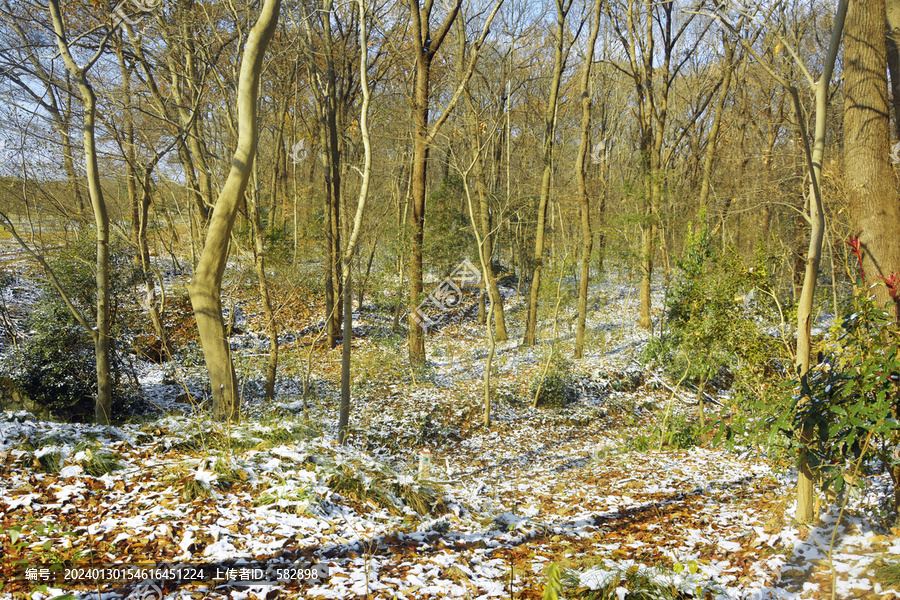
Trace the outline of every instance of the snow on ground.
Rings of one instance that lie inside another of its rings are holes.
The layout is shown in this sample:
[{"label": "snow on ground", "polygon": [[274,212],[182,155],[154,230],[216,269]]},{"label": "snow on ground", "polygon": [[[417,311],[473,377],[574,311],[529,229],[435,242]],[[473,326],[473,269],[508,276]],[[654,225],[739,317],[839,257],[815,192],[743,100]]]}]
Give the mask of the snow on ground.
[{"label": "snow on ground", "polygon": [[[884,499],[883,481],[849,504],[828,559],[839,507],[832,507],[818,526],[806,532],[791,526],[791,474],[773,470],[758,448],[668,450],[633,450],[631,442],[658,421],[671,393],[656,385],[619,385],[641,368],[635,361],[647,334],[634,326],[638,295],[626,285],[598,287],[589,325],[593,341],[586,358],[574,364],[583,393],[575,404],[557,411],[530,408],[528,387],[548,351],[547,343],[528,350],[510,341],[498,346],[492,427],[480,426],[485,347],[483,330],[470,318],[457,318],[428,337],[430,373],[409,373],[401,343],[390,351],[366,336],[354,341],[358,375],[348,448],[337,447],[337,352],[313,362],[314,395],[302,401],[300,378],[284,377],[274,407],[256,397],[257,383],[247,383],[244,424],[228,426],[208,422],[193,409],[204,393],[200,371],[144,365],[139,372],[144,397],[169,415],[121,427],[56,424],[9,412],[0,423],[0,539],[4,545],[0,598],[26,594],[36,600],[69,593],[78,598],[272,598],[274,593],[311,598],[540,598],[549,562],[584,571],[585,586],[615,568],[685,567],[672,583],[689,587],[702,580],[713,586],[715,598],[825,598],[833,575],[837,599],[900,596],[871,582],[869,571],[900,553],[898,538],[875,529],[865,513]],[[209,565],[233,569],[228,578],[191,581],[185,572],[178,581],[157,570],[145,579],[104,583],[92,571],[40,572],[54,564],[179,568]],[[103,475],[90,475],[93,456],[114,452],[122,468]],[[235,336],[235,351],[264,352],[265,342],[251,332]],[[271,573],[290,566],[327,568],[327,578],[301,582],[310,571]],[[416,479],[421,448],[434,452],[429,480]],[[693,399],[675,395],[675,413],[694,414]],[[269,568],[268,583],[250,582],[250,567]],[[379,327],[377,319],[362,312],[353,328]],[[40,473],[41,460],[59,459],[57,474]],[[573,333],[563,324],[557,351],[563,352]],[[419,514],[409,507],[414,496],[433,506]]]}]

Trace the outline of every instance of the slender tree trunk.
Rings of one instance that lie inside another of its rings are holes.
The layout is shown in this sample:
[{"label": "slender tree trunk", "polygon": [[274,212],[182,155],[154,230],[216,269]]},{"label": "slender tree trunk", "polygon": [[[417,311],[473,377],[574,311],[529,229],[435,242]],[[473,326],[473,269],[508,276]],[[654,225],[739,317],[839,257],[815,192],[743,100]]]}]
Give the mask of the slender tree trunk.
[{"label": "slender tree trunk", "polygon": [[590,143],[592,96],[590,80],[595,45],[599,32],[602,0],[594,0],[594,13],[584,66],[581,75],[580,88],[582,112],[580,147],[576,156],[575,169],[581,217],[582,241],[577,326],[574,354],[574,358],[579,359],[583,358],[590,268],[590,258],[593,240],[591,227],[590,206],[585,173],[585,165]]},{"label": "slender tree trunk", "polygon": [[77,218],[80,222],[84,217],[85,205],[75,166],[74,151],[70,130],[71,106],[72,98],[70,94],[66,101],[66,108],[63,114],[58,113],[54,115],[54,121],[61,137],[62,145],[64,170],[66,174],[68,183],[72,190],[73,194]]},{"label": "slender tree trunk", "polygon": [[526,327],[523,344],[527,346],[535,345],[536,339],[538,303],[543,265],[546,222],[550,196],[556,115],[560,88],[565,62],[565,37],[566,17],[572,5],[572,0],[556,0],[557,20],[554,68],[544,119],[543,168],[535,236],[534,261],[532,278],[526,317]]},{"label": "slender tree trunk", "polygon": [[[94,215],[96,232],[96,323],[91,333],[94,342],[97,384],[97,396],[95,402],[95,420],[101,424],[110,424],[112,389],[109,334],[110,328],[109,233],[109,219],[101,184],[95,138],[96,114],[96,97],[85,70],[78,66],[69,49],[58,0],[50,0],[49,9],[58,47],[67,71],[76,84],[82,99],[84,110],[82,130],[88,190]],[[105,38],[98,53],[105,47]]]},{"label": "slender tree trunk", "polygon": [[222,315],[221,284],[227,260],[230,238],[239,206],[247,186],[258,143],[257,98],[264,54],[276,27],[281,1],[277,0],[265,0],[258,21],[250,31],[244,49],[238,86],[238,119],[239,133],[230,171],[211,215],[204,247],[188,288],[209,373],[213,404],[213,418],[222,421],[237,421],[240,411],[240,398],[228,340],[225,336],[225,327]]},{"label": "slender tree trunk", "polygon": [[[249,217],[253,241],[254,266],[258,281],[258,288],[266,319],[266,329],[270,344],[269,356],[265,389],[265,400],[270,401],[274,400],[279,348],[278,335],[278,329],[267,280],[266,271],[264,236],[258,206],[258,195],[255,186],[248,203]],[[254,162],[254,184],[257,179],[257,166]]]},{"label": "slender tree trunk", "polygon": [[[824,207],[820,182],[824,155],[827,120],[828,92],[844,26],[844,20],[847,13],[847,0],[841,0],[837,9],[828,53],[825,59],[823,71],[815,90],[816,98],[814,145],[810,150],[804,124],[804,119],[797,90],[789,87],[806,152],[807,163],[811,181],[809,202],[810,212],[809,216],[811,227],[803,287],[798,304],[797,325],[797,351],[795,362],[801,377],[806,377],[810,367],[810,350],[811,318],[816,284],[821,258],[825,227]],[[814,478],[804,449],[800,455],[798,479],[796,520],[800,522],[810,522],[814,517],[813,496]],[[812,444],[813,426],[803,426],[800,435],[802,444]]]},{"label": "slender tree trunk", "polygon": [[734,65],[735,42],[729,40],[724,31],[722,35],[725,52],[725,62],[723,66],[723,80],[715,109],[715,113],[709,134],[703,168],[699,201],[700,218],[698,224],[702,232],[708,218],[707,211],[707,206],[710,190],[713,163],[715,157],[719,132],[725,111],[725,106],[730,86]]},{"label": "slender tree trunk", "polygon": [[331,233],[331,267],[335,276],[334,282],[336,307],[332,314],[333,323],[329,328],[329,345],[333,348],[336,344],[336,334],[340,331],[344,312],[343,308],[344,296],[342,289],[343,284],[341,259],[342,201],[342,174],[344,168],[339,137],[339,106],[337,100],[337,84],[334,60],[334,44],[332,35],[330,14],[333,10],[333,0],[325,0],[324,9],[326,16],[322,21],[325,37],[326,65],[326,93],[324,97],[325,115],[325,131],[324,146],[330,158],[329,163],[330,171],[326,171],[326,183],[330,188],[329,220]]},{"label": "slender tree trunk", "polygon": [[[396,296],[392,326],[392,332],[396,333],[400,331],[400,317],[402,312],[403,304],[404,272],[404,255],[405,251],[402,247],[397,257],[398,274],[397,275],[398,286],[396,292]],[[411,187],[411,169],[410,171],[410,178],[407,184],[407,188],[403,199],[401,201],[398,188],[398,228],[401,232],[406,231],[406,223],[409,210]]]},{"label": "slender tree trunk", "polygon": [[892,111],[894,122],[894,137],[900,137],[900,0],[886,0],[886,14],[887,18],[886,43],[887,57],[890,76]]},{"label": "slender tree trunk", "polygon": [[349,417],[351,406],[350,381],[352,338],[352,307],[351,264],[357,245],[368,196],[372,157],[368,119],[370,100],[370,93],[368,81],[368,41],[366,17],[367,8],[364,0],[357,0],[359,11],[360,45],[360,73],[362,100],[360,115],[360,131],[364,149],[364,164],[357,206],[352,228],[346,239],[346,247],[342,255],[343,317],[342,361],[341,374],[341,400],[338,430],[338,440],[340,444],[345,444],[349,431]]},{"label": "slender tree trunk", "polygon": [[[478,319],[481,324],[485,322],[485,303],[488,296],[494,313],[493,317],[495,334],[495,342],[504,342],[508,339],[502,302],[497,281],[497,275],[493,268],[493,226],[490,208],[490,196],[488,190],[488,175],[484,159],[482,130],[479,116],[469,93],[466,102],[468,117],[466,121],[470,148],[477,159],[473,162],[471,170],[474,181],[475,196],[477,200],[477,223],[487,259],[490,275],[483,283],[482,291],[479,295],[479,306]],[[465,56],[466,38],[465,25],[461,19],[457,22],[458,38],[458,68],[460,80],[465,76]],[[499,110],[504,110],[507,99],[503,97]],[[495,168],[499,166],[499,156],[496,157]]]},{"label": "slender tree trunk", "polygon": [[145,283],[147,309],[155,335],[160,341],[162,355],[165,360],[171,357],[171,351],[164,322],[162,317],[161,308],[164,303],[164,289],[161,284],[157,292],[156,279],[157,275],[151,263],[149,250],[148,235],[149,210],[151,203],[151,176],[152,170],[149,166],[144,176],[140,203],[138,239],[138,249],[143,278]]}]

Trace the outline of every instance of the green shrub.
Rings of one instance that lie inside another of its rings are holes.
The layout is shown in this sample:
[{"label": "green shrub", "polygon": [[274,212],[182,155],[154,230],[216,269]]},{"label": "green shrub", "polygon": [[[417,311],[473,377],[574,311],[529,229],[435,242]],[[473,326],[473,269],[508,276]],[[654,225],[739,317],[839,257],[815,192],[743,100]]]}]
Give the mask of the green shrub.
[{"label": "green shrub", "polygon": [[[863,292],[848,309],[842,320],[840,337],[820,352],[819,364],[812,366],[808,373],[790,382],[795,395],[779,416],[768,423],[772,431],[784,433],[795,452],[806,454],[808,464],[822,479],[822,488],[842,491],[846,479],[855,479],[856,471],[865,455],[877,456],[885,466],[900,467],[900,459],[893,453],[900,429],[896,416],[900,413],[900,327],[890,307],[882,308],[876,305],[873,297],[867,297],[867,284],[861,279],[858,286]],[[898,281],[888,282],[893,297],[897,297]],[[811,438],[804,442],[798,432],[805,430],[812,432]],[[900,481],[894,480],[895,490],[900,490]]]},{"label": "green shrub", "polygon": [[761,293],[753,303],[746,303],[746,294],[750,289],[768,286],[764,263],[748,269],[732,251],[719,252],[714,248],[711,237],[704,232],[688,240],[685,260],[677,262],[678,272],[668,291],[664,329],[661,334],[650,341],[644,352],[645,359],[658,365],[677,381],[684,375],[687,382],[702,385],[717,383],[728,388],[736,376],[758,377],[772,370],[765,367],[784,354],[785,349],[775,337],[765,335],[760,326],[768,317]]},{"label": "green shrub", "polygon": [[532,399],[537,395],[537,407],[559,408],[563,407],[575,398],[577,394],[573,387],[573,378],[571,372],[571,363],[558,353],[554,353],[545,377],[541,380],[544,368],[543,364],[530,385]]},{"label": "green shrub", "polygon": [[[92,337],[77,321],[53,286],[46,282],[42,287],[42,297],[29,314],[27,326],[33,333],[21,344],[4,357],[2,368],[28,397],[61,419],[82,421],[91,419],[96,391],[96,364]],[[118,320],[119,307],[135,275],[131,254],[119,247],[110,253],[110,279],[113,285],[110,304],[111,330],[110,350],[114,385],[114,414],[121,414],[126,404],[126,396],[120,382],[127,365],[117,340],[122,328]],[[96,289],[95,276],[92,266],[93,248],[85,246],[59,256],[50,262],[58,280],[76,308],[91,321],[96,311]]]},{"label": "green shrub", "polygon": [[697,422],[687,420],[683,415],[678,415],[668,420],[665,430],[661,432],[663,444],[671,448],[678,449],[685,449],[693,447],[697,445],[700,439],[702,433]]},{"label": "green shrub", "polygon": [[459,176],[450,176],[442,180],[440,186],[434,191],[429,199],[429,215],[427,220],[423,252],[426,268],[433,268],[441,275],[449,274],[464,259],[478,255],[471,231],[469,217],[465,203],[462,181]]},{"label": "green shrub", "polygon": [[693,561],[686,566],[676,562],[671,570],[661,565],[651,567],[628,560],[619,562],[606,559],[599,564],[595,564],[583,570],[562,568],[553,562],[546,570],[547,582],[543,596],[544,600],[558,600],[564,593],[567,598],[589,600],[679,600],[683,598],[705,598],[718,597],[725,592],[724,588],[708,575],[702,572],[698,564]]}]

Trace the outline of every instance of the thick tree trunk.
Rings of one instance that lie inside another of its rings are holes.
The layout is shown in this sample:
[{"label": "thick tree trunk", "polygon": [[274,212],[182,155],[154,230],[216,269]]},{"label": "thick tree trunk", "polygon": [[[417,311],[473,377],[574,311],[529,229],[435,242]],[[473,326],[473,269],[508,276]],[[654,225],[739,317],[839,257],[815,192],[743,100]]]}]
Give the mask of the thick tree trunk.
[{"label": "thick tree trunk", "polygon": [[[886,77],[885,20],[885,0],[850,1],[844,54],[845,76],[844,135],[844,157],[848,197],[853,226],[863,251],[863,267],[869,284],[877,283],[877,277],[887,277],[900,271],[900,202],[890,159],[890,107]],[[886,287],[878,284],[873,290],[879,303],[883,306],[891,301]]]},{"label": "thick tree trunk", "polygon": [[436,131],[429,131],[430,74],[432,62],[457,16],[460,6],[460,0],[453,3],[439,30],[431,35],[430,20],[433,3],[429,0],[421,8],[418,0],[410,0],[413,42],[416,59],[413,99],[413,113],[414,139],[411,181],[411,202],[412,230],[409,269],[410,280],[409,317],[409,357],[412,364],[421,365],[425,364],[424,327],[418,311],[424,289],[422,253],[424,237],[424,222],[427,178],[427,162],[432,138]]},{"label": "thick tree trunk", "polygon": [[247,186],[258,143],[257,100],[264,53],[276,27],[281,1],[277,0],[265,0],[258,21],[250,31],[244,49],[238,86],[238,117],[239,133],[230,171],[211,215],[204,247],[188,288],[201,339],[210,380],[213,404],[213,418],[223,421],[234,421],[239,418],[240,400],[237,383],[222,315],[221,284],[227,260],[230,238],[237,212]]}]

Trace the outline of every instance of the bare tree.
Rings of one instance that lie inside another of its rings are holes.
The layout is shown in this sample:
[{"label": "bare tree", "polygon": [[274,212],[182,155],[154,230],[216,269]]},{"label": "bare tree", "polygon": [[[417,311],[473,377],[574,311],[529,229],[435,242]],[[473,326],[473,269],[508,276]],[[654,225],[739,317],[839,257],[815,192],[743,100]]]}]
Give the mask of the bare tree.
[{"label": "bare tree", "polygon": [[221,285],[228,255],[230,237],[236,216],[250,177],[258,143],[257,101],[264,54],[276,28],[281,0],[265,0],[257,22],[249,33],[244,48],[238,85],[238,138],[229,173],[212,213],[204,246],[188,288],[210,378],[214,419],[234,422],[240,415],[240,397],[222,312]]},{"label": "bare tree", "polygon": [[602,7],[602,0],[595,0],[590,34],[580,80],[580,89],[582,114],[581,129],[581,138],[575,164],[575,175],[577,183],[581,217],[582,240],[581,269],[579,289],[577,327],[574,355],[576,359],[583,358],[587,307],[588,288],[590,273],[590,259],[593,243],[591,226],[590,205],[585,173],[586,161],[590,144],[592,98],[591,81],[591,71],[595,47],[599,32]]},{"label": "bare tree", "polygon": [[523,343],[530,346],[536,342],[537,317],[538,305],[544,257],[545,233],[552,175],[557,112],[562,76],[570,46],[566,47],[565,33],[567,16],[573,4],[573,0],[556,0],[556,36],[554,50],[554,66],[550,82],[549,96],[544,113],[544,130],[542,160],[543,167],[535,235],[534,262],[526,319],[526,327]]},{"label": "bare tree", "polygon": [[694,14],[687,14],[679,21],[680,10],[673,2],[658,3],[647,0],[628,0],[627,3],[611,3],[609,13],[613,28],[626,55],[627,65],[623,69],[633,81],[638,121],[644,200],[642,209],[640,262],[641,266],[640,298],[641,306],[639,325],[648,330],[651,326],[651,284],[654,256],[659,230],[659,213],[663,195],[665,166],[671,158],[680,140],[687,132],[683,130],[676,140],[668,139],[669,102],[675,81],[702,39],[702,32],[697,33],[689,46],[681,51],[677,51],[693,19]]},{"label": "bare tree", "polygon": [[367,8],[365,0],[357,0],[359,13],[360,76],[362,97],[362,105],[360,109],[360,130],[364,151],[364,161],[360,189],[352,229],[346,240],[346,246],[342,253],[343,325],[341,380],[341,400],[338,433],[339,444],[345,443],[348,433],[351,395],[350,386],[352,328],[352,304],[351,271],[352,260],[356,249],[368,198],[371,174],[372,154],[370,135],[368,122],[370,99],[368,64],[368,37],[366,24]]},{"label": "bare tree", "polygon": [[414,131],[413,162],[411,178],[411,197],[412,235],[410,257],[410,272],[409,354],[412,364],[425,364],[424,334],[417,308],[421,302],[423,289],[423,274],[422,251],[424,235],[428,154],[434,139],[459,101],[466,86],[473,73],[480,49],[489,32],[490,25],[504,0],[497,0],[485,21],[481,34],[473,45],[466,69],[457,88],[441,115],[429,126],[430,81],[432,63],[459,12],[461,0],[456,0],[448,7],[448,11],[442,23],[433,34],[431,27],[431,17],[434,6],[433,0],[426,0],[420,7],[419,0],[411,0],[410,4],[413,42],[416,64],[413,99],[413,117]]},{"label": "bare tree", "polygon": [[[2,18],[18,38],[18,44],[9,39],[7,48],[0,50],[0,59],[2,63],[3,76],[14,84],[51,117],[53,126],[60,138],[64,171],[73,194],[75,203],[75,210],[79,218],[83,217],[85,206],[78,175],[75,165],[74,147],[70,132],[73,113],[72,104],[74,94],[69,81],[65,78],[55,75],[52,65],[47,64],[35,50],[37,43],[26,31],[23,25],[23,15],[13,11],[8,2],[3,3]],[[40,85],[40,90],[35,89],[36,84]]]},{"label": "bare tree", "polygon": [[109,33],[103,37],[94,54],[83,66],[79,65],[72,54],[58,0],[50,0],[48,6],[57,46],[66,69],[80,93],[84,109],[82,130],[88,190],[95,221],[96,245],[96,325],[89,328],[94,342],[97,379],[97,397],[95,403],[95,419],[98,423],[109,424],[111,417],[112,382],[110,374],[110,304],[109,255],[109,218],[101,184],[95,135],[96,117],[96,98],[93,86],[88,78],[88,73],[103,53],[109,38]]}]

